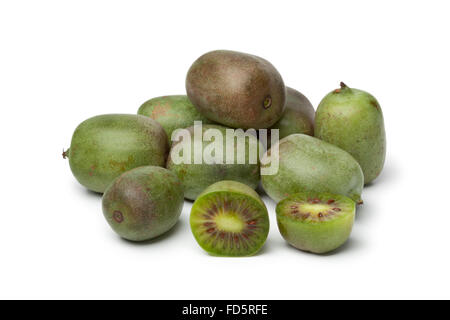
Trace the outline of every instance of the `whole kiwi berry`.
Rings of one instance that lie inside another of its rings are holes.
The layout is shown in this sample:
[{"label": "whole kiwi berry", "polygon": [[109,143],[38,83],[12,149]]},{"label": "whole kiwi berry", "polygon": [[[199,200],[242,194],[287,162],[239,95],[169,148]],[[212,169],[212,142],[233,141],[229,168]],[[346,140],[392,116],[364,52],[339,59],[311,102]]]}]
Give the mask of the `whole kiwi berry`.
[{"label": "whole kiwi berry", "polygon": [[[201,128],[201,136],[195,134],[196,129],[195,125],[186,129],[187,136],[172,145],[167,162],[166,167],[178,176],[184,188],[184,194],[186,199],[195,200],[200,193],[213,183],[223,180],[232,180],[244,183],[254,189],[258,186],[260,179],[260,165],[258,155],[255,155],[255,161],[252,161],[251,150],[259,150],[262,146],[256,137],[251,135],[247,136],[243,132],[217,125],[203,125]],[[222,135],[224,141],[213,141],[223,148],[222,157],[217,162],[211,163],[206,162],[204,158],[207,148],[213,143],[203,138],[205,134],[215,130]],[[232,145],[227,144],[226,138],[227,134],[227,130],[233,131],[235,135]],[[180,154],[187,156],[190,151],[188,162],[180,162],[176,160]],[[235,156],[234,163],[227,163],[227,157],[230,154]],[[244,149],[241,151],[238,144],[238,140],[245,140]],[[238,163],[237,159],[239,151],[244,157],[242,163]],[[195,159],[199,157],[202,163],[195,163]],[[201,148],[196,148],[197,143]]]},{"label": "whole kiwi berry", "polygon": [[272,199],[277,202],[295,193],[308,191],[323,192],[345,195],[357,202],[362,203],[361,195],[364,183],[363,173],[358,163],[350,154],[334,145],[304,134],[292,134],[282,139],[266,152],[261,162],[264,170],[273,166],[278,169],[274,174],[263,174],[262,170],[261,180],[263,188]]},{"label": "whole kiwi berry", "polygon": [[304,134],[314,136],[314,124],[315,110],[308,98],[300,92],[287,86],[286,88],[286,106],[282,116],[267,132],[267,145],[269,149],[271,145],[271,134],[272,130],[277,129],[279,130],[279,140],[293,134]]},{"label": "whole kiwi berry", "polygon": [[281,139],[289,135],[297,133],[313,136],[314,134],[314,124],[315,110],[308,98],[298,91],[287,86],[286,107],[281,119],[270,128],[273,129],[280,129],[279,138]]},{"label": "whole kiwi berry", "polygon": [[278,227],[284,239],[290,244],[298,249],[315,253],[325,253],[333,250],[339,247],[346,242],[350,235],[355,217],[355,202],[349,198],[344,196],[327,193],[307,192],[295,194],[279,202],[276,208]]},{"label": "whole kiwi berry", "polygon": [[138,111],[138,114],[149,117],[161,124],[167,135],[170,146],[172,143],[171,139],[172,137],[172,133],[177,129],[186,128],[194,125],[194,121],[202,121],[203,124],[210,124],[213,122],[200,114],[190,101],[186,95],[171,95],[167,96],[156,97],[149,100],[142,104]]},{"label": "whole kiwi berry", "polygon": [[384,165],[386,154],[386,138],[383,115],[380,105],[374,96],[364,91],[349,87],[341,82],[341,87],[332,91],[328,95],[323,98],[318,107],[315,120],[315,137],[321,139],[337,146],[351,154],[359,163],[364,174],[364,183],[367,184],[373,181],[381,172]]},{"label": "whole kiwi berry", "polygon": [[88,189],[102,194],[113,180],[128,170],[142,166],[164,166],[169,150],[166,133],[159,123],[145,116],[128,114],[107,114],[90,118],[82,122],[76,129],[72,137],[70,149],[63,153],[63,158],[69,158],[70,167],[73,174],[80,184]]},{"label": "whole kiwi berry", "polygon": [[206,251],[211,254],[219,256],[249,256],[254,254],[259,251],[265,242],[269,231],[269,220],[267,208],[258,195],[253,189],[244,184],[233,181],[220,181],[208,187],[195,201],[191,211],[190,222],[192,232],[199,245]]},{"label": "whole kiwi berry", "polygon": [[184,202],[183,193],[181,183],[175,174],[164,168],[155,166],[144,166],[129,171],[123,174],[115,180],[107,189],[103,196],[102,203],[104,216],[111,227],[119,236],[128,240],[135,241],[142,241],[151,239],[159,236],[171,229],[177,222],[182,210]]},{"label": "whole kiwi berry", "polygon": [[218,50],[204,54],[193,63],[188,72],[186,80],[187,95],[199,112],[211,120],[229,127],[246,129],[251,128],[257,129],[268,128],[280,119],[285,108],[286,90],[282,77],[272,64],[266,60],[256,56],[239,52],[224,50]]}]

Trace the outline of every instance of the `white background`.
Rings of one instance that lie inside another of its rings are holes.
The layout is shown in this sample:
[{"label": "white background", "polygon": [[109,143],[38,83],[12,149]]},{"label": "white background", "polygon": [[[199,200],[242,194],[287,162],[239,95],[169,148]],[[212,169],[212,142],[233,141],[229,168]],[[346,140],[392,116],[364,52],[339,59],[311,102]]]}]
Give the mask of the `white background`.
[{"label": "white background", "polygon": [[[450,261],[449,252],[450,218],[448,130],[450,126],[449,1],[309,1],[305,4],[295,1],[64,1],[15,1],[0,2],[0,105],[1,115],[0,298],[269,299],[364,298],[450,298]],[[200,55],[213,49],[231,49],[255,54],[270,60],[281,73],[286,84],[303,92],[316,107],[324,95],[338,86],[339,81],[370,92],[379,100],[384,112],[388,144],[387,165],[378,180],[363,191],[364,206],[359,209],[351,240],[334,254],[321,256],[304,253],[289,247],[280,236],[274,218],[274,203],[265,197],[272,220],[268,241],[259,255],[248,258],[215,258],[203,253],[194,240],[187,224],[191,203],[185,205],[180,222],[168,235],[149,243],[135,244],[118,239],[103,219],[100,197],[87,191],[77,183],[61,153],[69,144],[74,129],[82,121],[92,116],[107,113],[135,113],[142,102],[155,96],[184,93],[185,75],[191,63]]]}]

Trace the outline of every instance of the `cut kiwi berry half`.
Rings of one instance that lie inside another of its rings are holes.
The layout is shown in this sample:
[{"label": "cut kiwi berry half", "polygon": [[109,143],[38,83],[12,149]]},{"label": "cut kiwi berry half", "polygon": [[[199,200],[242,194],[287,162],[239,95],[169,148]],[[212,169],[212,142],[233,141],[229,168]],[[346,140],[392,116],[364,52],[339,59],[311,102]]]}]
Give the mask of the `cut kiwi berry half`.
[{"label": "cut kiwi berry half", "polygon": [[197,242],[204,250],[213,255],[220,256],[249,256],[254,254],[261,249],[267,238],[269,230],[269,220],[267,208],[258,195],[253,189],[244,184],[233,181],[220,181],[208,187],[202,192],[194,203],[191,211],[190,222],[192,232]]},{"label": "cut kiwi berry half", "polygon": [[290,244],[298,249],[315,253],[324,253],[329,252],[339,247],[346,242],[350,235],[355,217],[355,202],[351,199],[344,196],[327,193],[304,192],[295,194],[279,202],[276,208],[278,227],[283,238]]}]

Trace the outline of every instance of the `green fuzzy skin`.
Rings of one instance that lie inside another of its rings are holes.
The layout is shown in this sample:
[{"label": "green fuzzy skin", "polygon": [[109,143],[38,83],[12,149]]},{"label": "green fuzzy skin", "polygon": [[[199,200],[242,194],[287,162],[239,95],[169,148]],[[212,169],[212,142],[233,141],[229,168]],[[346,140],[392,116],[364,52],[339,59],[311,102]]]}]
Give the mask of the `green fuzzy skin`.
[{"label": "green fuzzy skin", "polygon": [[[260,179],[260,174],[259,157],[256,164],[250,164],[248,151],[250,143],[256,143],[261,147],[256,137],[251,136],[251,141],[246,138],[246,156],[245,164],[225,164],[226,155],[227,153],[225,141],[223,147],[223,164],[210,164],[204,163],[200,164],[188,163],[175,164],[172,160],[172,155],[175,151],[174,148],[178,143],[185,144],[189,142],[182,141],[174,143],[169,154],[166,167],[177,174],[184,186],[185,198],[195,200],[200,193],[207,187],[216,182],[223,180],[232,180],[244,183],[254,189],[258,186]],[[229,128],[217,125],[203,125],[202,127],[204,132],[211,128],[219,129],[225,138],[225,130]],[[191,135],[191,159],[194,159],[194,154],[197,150],[194,149],[193,127],[188,128]],[[203,149],[212,142],[207,141],[203,141]],[[235,145],[234,153],[237,154]]]},{"label": "green fuzzy skin", "polygon": [[[202,192],[194,203],[191,210],[190,221],[191,229],[194,236],[199,245],[207,252],[216,256],[226,256],[230,257],[249,256],[253,255],[261,249],[267,238],[270,226],[268,212],[266,206],[255,191],[246,185],[235,181],[220,181],[208,187]],[[254,234],[248,238],[248,247],[232,245],[234,242],[220,241],[214,245],[215,237],[207,233],[208,228],[205,224],[204,215],[215,206],[220,207],[224,200],[228,201],[230,207],[240,208],[242,210],[246,208],[251,212],[251,220],[257,221],[258,229],[255,229]]]},{"label": "green fuzzy skin", "polygon": [[161,125],[155,121],[144,116],[123,114],[111,114],[97,116],[86,120],[77,127],[73,135],[70,148],[67,154],[72,172],[77,180],[88,189],[96,192],[103,193],[110,183],[121,174],[131,169],[142,166],[149,165],[164,166],[169,147],[167,141],[167,137]]},{"label": "green fuzzy skin", "polygon": [[[320,254],[332,251],[344,244],[350,236],[354,221],[355,215],[355,202],[347,197],[325,193],[299,193],[285,199],[278,203],[276,208],[278,228],[281,234],[286,241],[293,246],[301,250]],[[342,210],[331,218],[320,221],[312,219],[303,220],[300,216],[293,214],[292,204],[299,202],[304,202],[311,198],[324,199],[330,198],[336,201],[335,205]]]},{"label": "green fuzzy skin", "polygon": [[381,108],[377,100],[370,94],[361,90],[350,88],[342,84],[342,88],[333,91],[326,96],[321,102],[317,110],[315,122],[315,136],[323,140],[333,144],[349,152],[359,163],[363,171],[364,175],[365,184],[369,183],[375,179],[380,173],[384,165],[386,152],[386,140],[383,116]]},{"label": "green fuzzy skin", "polygon": [[274,66],[262,58],[252,55],[233,51],[220,50],[207,53],[198,58],[189,69],[186,80],[187,95],[199,112],[208,118],[223,125],[235,128],[253,129],[268,128],[280,119],[284,111],[286,90],[281,76]]},{"label": "green fuzzy skin", "polygon": [[308,99],[301,93],[291,88],[287,87],[286,106],[284,113],[280,120],[271,127],[271,129],[279,129],[279,138],[281,139],[295,133],[305,134],[313,136],[314,134],[314,122],[315,112],[314,108]]},{"label": "green fuzzy skin", "polygon": [[267,151],[262,162],[263,163],[268,162],[267,157],[271,155],[279,159],[279,169],[277,173],[273,175],[262,175],[261,178],[263,188],[272,199],[277,202],[293,194],[306,191],[325,192],[347,196],[358,203],[361,202],[361,195],[364,183],[364,177],[361,168],[355,159],[347,152],[333,145],[313,137],[301,134],[293,134],[281,140],[278,145],[279,149],[278,156],[271,152],[273,148]]},{"label": "green fuzzy skin", "polygon": [[173,131],[180,128],[186,128],[194,125],[194,121],[202,121],[203,124],[210,124],[213,122],[201,115],[190,101],[186,95],[173,95],[169,96],[164,96],[151,99],[144,103],[138,110],[138,114],[147,116],[161,124],[167,134],[170,146],[172,142],[171,139]]},{"label": "green fuzzy skin", "polygon": [[118,235],[125,239],[133,241],[145,241],[159,236],[171,229],[177,222],[181,214],[184,202],[183,193],[181,183],[175,174],[164,168],[155,166],[144,166],[129,171],[123,174],[114,181],[108,188],[103,196],[102,204],[104,216],[111,227]]}]

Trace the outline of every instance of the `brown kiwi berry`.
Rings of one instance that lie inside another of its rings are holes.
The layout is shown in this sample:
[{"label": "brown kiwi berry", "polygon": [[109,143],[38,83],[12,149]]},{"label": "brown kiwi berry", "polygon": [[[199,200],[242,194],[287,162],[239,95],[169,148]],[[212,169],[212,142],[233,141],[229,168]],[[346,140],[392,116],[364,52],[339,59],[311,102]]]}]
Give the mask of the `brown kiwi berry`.
[{"label": "brown kiwi berry", "polygon": [[125,239],[133,241],[145,241],[159,236],[171,229],[177,222],[181,214],[184,202],[182,185],[176,175],[167,169],[155,166],[143,166],[126,172],[119,177],[109,186],[104,195],[102,201],[102,206],[104,215],[111,228],[120,236]]},{"label": "brown kiwi berry", "polygon": [[257,129],[270,127],[281,118],[285,107],[286,89],[281,75],[271,63],[260,57],[240,52],[224,50],[218,50],[204,54],[193,63],[188,72],[186,80],[187,95],[199,112],[209,119],[216,122],[229,127],[246,129],[251,128]]}]

